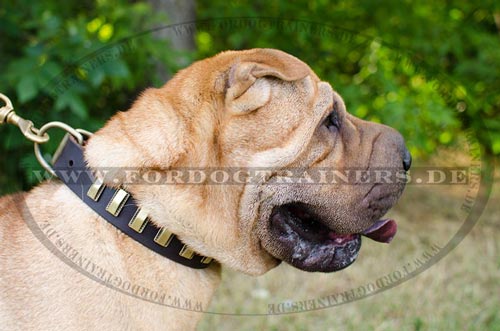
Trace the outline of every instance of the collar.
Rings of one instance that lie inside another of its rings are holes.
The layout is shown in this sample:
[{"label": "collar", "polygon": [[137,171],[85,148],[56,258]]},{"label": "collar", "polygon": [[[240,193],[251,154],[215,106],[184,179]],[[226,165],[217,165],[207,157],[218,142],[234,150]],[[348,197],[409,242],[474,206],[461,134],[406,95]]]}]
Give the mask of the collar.
[{"label": "collar", "polygon": [[[202,269],[208,267],[213,259],[197,254],[179,240],[176,235],[164,228],[160,228],[149,221],[147,212],[138,207],[133,197],[123,189],[116,189],[105,185],[94,177],[91,170],[87,167],[84,159],[82,146],[67,135],[54,156],[53,168],[58,178],[62,180],[83,202],[108,222],[136,241],[157,253],[180,264],[196,269]],[[72,176],[68,173],[77,174],[77,176]]]}]

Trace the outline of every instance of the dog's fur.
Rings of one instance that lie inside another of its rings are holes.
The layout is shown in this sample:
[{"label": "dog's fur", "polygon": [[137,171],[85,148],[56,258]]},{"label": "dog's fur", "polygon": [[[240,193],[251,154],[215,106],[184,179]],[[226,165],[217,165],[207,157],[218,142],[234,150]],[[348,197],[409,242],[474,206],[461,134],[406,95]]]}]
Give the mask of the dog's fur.
[{"label": "dog's fur", "polygon": [[[93,262],[85,267],[104,268],[107,275],[114,275],[108,282],[117,285],[120,279],[184,301],[200,302],[205,310],[219,282],[221,264],[252,275],[265,273],[283,260],[293,263],[294,248],[276,240],[268,220],[274,207],[296,201],[308,203],[328,227],[340,233],[359,233],[368,227],[392,206],[401,193],[402,187],[380,186],[375,191],[384,196],[384,203],[375,209],[362,204],[369,188],[349,185],[313,186],[263,185],[272,178],[262,177],[260,185],[124,185],[141,207],[148,210],[152,222],[168,228],[197,253],[214,258],[218,262],[203,270],[191,269],[171,261],[143,247],[106,222],[89,208],[62,183],[53,181],[42,184],[28,193],[11,195],[0,199],[0,325],[4,330],[193,330],[202,313],[171,308],[137,299],[106,287],[71,267],[60,258],[60,253]],[[196,63],[181,71],[161,89],[147,89],[128,111],[118,113],[90,139],[85,148],[85,156],[90,168],[111,167],[135,167],[145,172],[149,169],[166,172],[173,167],[304,167],[402,167],[403,140],[396,131],[381,125],[365,122],[346,113],[343,101],[326,82],[322,82],[305,63],[283,52],[269,49],[255,49],[246,51],[229,51]],[[342,127],[336,133],[321,124],[335,107]],[[111,176],[126,181],[118,171]]]}]

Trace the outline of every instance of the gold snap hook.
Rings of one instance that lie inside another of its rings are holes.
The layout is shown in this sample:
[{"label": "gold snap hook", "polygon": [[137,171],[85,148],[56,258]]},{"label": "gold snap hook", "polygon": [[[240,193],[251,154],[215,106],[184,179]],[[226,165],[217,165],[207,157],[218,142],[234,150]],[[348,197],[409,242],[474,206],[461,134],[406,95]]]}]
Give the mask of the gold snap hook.
[{"label": "gold snap hook", "polygon": [[1,93],[0,94],[0,99],[2,99],[5,103],[5,105],[4,106],[0,108],[0,125],[6,122],[7,122],[7,118],[9,115],[13,110],[13,106],[9,98],[8,97]]},{"label": "gold snap hook", "polygon": [[[48,162],[44,158],[40,149],[40,144],[46,143],[50,138],[46,131],[52,128],[56,128],[63,129],[74,137],[81,146],[84,142],[84,136],[90,137],[93,133],[82,129],[75,129],[64,123],[56,121],[47,123],[38,130],[31,121],[22,118],[14,113],[14,108],[10,99],[0,92],[0,99],[4,101],[5,105],[0,108],[0,126],[5,123],[16,125],[27,139],[34,142],[34,152],[36,157],[39,162],[48,172],[54,176],[58,176],[57,175]],[[62,144],[66,143],[64,139]]]},{"label": "gold snap hook", "polygon": [[6,123],[12,124],[17,126],[25,137],[31,141],[39,144],[46,143],[49,139],[49,135],[45,133],[44,134],[40,134],[39,130],[35,128],[33,122],[22,118],[15,113],[12,103],[8,97],[1,93],[0,94],[0,98],[6,103],[0,110],[0,125]]}]

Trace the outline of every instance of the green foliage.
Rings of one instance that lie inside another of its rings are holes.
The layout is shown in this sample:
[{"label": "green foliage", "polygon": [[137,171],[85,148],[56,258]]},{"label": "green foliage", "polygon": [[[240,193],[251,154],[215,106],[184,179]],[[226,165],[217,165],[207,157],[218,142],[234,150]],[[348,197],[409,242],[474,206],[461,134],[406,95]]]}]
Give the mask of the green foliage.
[{"label": "green foliage", "polygon": [[[310,65],[323,80],[328,80],[343,97],[351,114],[395,127],[402,132],[414,157],[424,158],[435,152],[438,147],[456,144],[460,131],[470,127],[478,130],[487,153],[500,155],[500,95],[497,90],[500,85],[500,54],[498,50],[500,26],[495,25],[494,14],[500,15],[500,11],[491,0],[476,5],[466,1],[451,2],[417,2],[389,0],[377,2],[367,0],[349,1],[303,1],[293,2],[273,0],[241,1],[215,1],[199,3],[198,18],[208,20],[199,30],[197,37],[200,57],[208,56],[222,50],[261,47],[278,48],[293,54]],[[489,130],[483,130],[483,121]],[[233,17],[229,21],[222,17]]]},{"label": "green foliage", "polygon": [[[0,91],[10,97],[18,114],[34,121],[38,127],[44,123],[56,120],[66,122],[75,127],[79,127],[94,131],[103,125],[104,121],[118,110],[126,110],[144,87],[159,83],[159,77],[155,77],[155,66],[162,62],[171,70],[177,69],[169,58],[169,48],[164,41],[155,40],[151,33],[137,34],[156,24],[166,24],[165,15],[154,14],[147,3],[130,3],[125,0],[108,0],[71,2],[22,0],[2,5],[0,9],[0,35],[2,39],[0,50],[2,57],[0,64]],[[37,179],[31,178],[32,170],[40,168],[33,155],[31,143],[24,140],[17,128],[2,126],[0,130],[0,148],[2,156],[0,163],[3,175],[0,175],[0,193],[29,188]],[[49,153],[55,150],[62,132],[53,129],[48,133],[55,138],[42,148]]]}]

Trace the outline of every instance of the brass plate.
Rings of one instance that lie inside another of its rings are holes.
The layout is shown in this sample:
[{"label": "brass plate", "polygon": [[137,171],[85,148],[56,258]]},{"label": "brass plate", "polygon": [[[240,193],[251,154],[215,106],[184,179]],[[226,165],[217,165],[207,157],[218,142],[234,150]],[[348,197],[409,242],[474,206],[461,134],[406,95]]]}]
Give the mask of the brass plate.
[{"label": "brass plate", "polygon": [[115,217],[119,215],[123,207],[130,196],[131,195],[124,190],[120,188],[114,195],[110,202],[109,203],[105,209]]},{"label": "brass plate", "polygon": [[173,233],[172,233],[168,230],[164,228],[163,228],[159,230],[154,239],[155,242],[160,245],[165,247],[169,245],[173,237]]},{"label": "brass plate", "polygon": [[133,217],[128,224],[128,226],[134,230],[139,233],[142,233],[144,229],[148,222],[147,217],[148,217],[148,213],[142,209],[138,209]]}]

